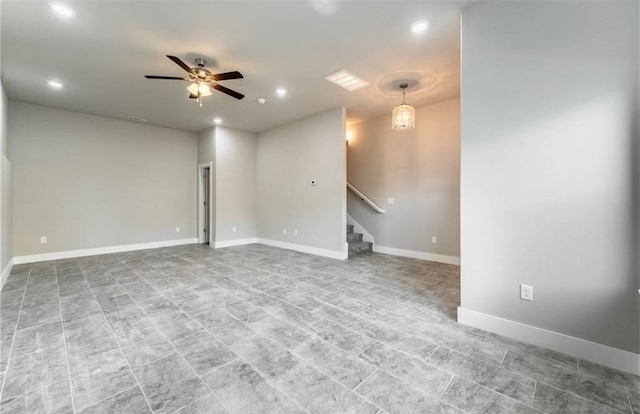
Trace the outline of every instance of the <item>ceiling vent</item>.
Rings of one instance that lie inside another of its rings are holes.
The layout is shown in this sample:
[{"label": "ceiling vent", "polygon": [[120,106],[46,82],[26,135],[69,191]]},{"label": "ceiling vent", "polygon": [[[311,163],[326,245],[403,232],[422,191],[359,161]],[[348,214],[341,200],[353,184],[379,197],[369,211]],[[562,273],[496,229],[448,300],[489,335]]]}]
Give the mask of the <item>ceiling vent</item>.
[{"label": "ceiling vent", "polygon": [[370,84],[347,71],[343,69],[329,75],[323,78],[351,92],[362,88]]}]

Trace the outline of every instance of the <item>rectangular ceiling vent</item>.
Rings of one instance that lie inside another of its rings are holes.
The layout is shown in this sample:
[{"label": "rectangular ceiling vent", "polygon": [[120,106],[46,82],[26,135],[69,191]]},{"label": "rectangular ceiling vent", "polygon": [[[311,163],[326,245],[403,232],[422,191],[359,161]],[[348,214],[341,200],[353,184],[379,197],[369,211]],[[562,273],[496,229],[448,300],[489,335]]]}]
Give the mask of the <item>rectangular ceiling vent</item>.
[{"label": "rectangular ceiling vent", "polygon": [[338,71],[329,75],[323,78],[351,92],[362,88],[370,84],[347,71],[343,69]]}]

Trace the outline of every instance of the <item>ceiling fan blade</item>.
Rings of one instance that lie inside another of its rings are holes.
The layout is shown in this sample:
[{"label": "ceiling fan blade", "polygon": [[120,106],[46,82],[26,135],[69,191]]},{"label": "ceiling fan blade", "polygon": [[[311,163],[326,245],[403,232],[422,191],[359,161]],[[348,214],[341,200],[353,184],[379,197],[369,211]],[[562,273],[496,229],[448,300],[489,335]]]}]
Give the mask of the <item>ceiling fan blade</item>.
[{"label": "ceiling fan blade", "polygon": [[218,84],[214,84],[216,85],[213,85],[213,88],[219,91],[229,95],[237,99],[243,99],[244,95]]},{"label": "ceiling fan blade", "polygon": [[189,99],[197,99],[197,95],[193,94],[190,94],[189,97]]},{"label": "ceiling fan blade", "polygon": [[150,79],[155,79],[174,80],[180,80],[189,81],[190,79],[178,77],[164,76],[145,75],[145,78]]},{"label": "ceiling fan blade", "polygon": [[190,74],[194,74],[193,70],[186,64],[180,59],[177,57],[169,55],[166,55],[167,57],[175,63],[177,64]]},{"label": "ceiling fan blade", "polygon": [[221,73],[212,75],[211,78],[216,81],[224,80],[239,79],[243,78],[243,76],[240,72],[236,71],[232,71],[232,72]]}]

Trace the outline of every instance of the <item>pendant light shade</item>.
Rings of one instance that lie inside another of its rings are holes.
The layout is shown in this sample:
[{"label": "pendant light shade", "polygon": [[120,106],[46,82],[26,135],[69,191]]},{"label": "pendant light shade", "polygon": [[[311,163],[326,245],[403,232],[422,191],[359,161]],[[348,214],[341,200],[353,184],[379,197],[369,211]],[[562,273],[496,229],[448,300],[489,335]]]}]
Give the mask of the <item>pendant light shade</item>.
[{"label": "pendant light shade", "polygon": [[392,129],[396,131],[402,131],[411,129],[415,128],[415,111],[414,107],[405,103],[405,92],[408,85],[407,83],[403,83],[399,85],[403,92],[403,103],[393,109],[392,114]]}]

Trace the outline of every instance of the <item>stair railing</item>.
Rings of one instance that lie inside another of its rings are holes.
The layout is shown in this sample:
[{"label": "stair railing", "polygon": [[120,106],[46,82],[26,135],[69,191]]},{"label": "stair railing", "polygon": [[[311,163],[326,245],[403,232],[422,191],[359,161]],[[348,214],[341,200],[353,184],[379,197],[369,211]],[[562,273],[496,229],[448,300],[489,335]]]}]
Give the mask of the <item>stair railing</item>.
[{"label": "stair railing", "polygon": [[378,213],[383,214],[385,213],[385,210],[383,209],[365,195],[350,183],[348,181],[346,184],[348,189],[350,190],[371,207]]}]

